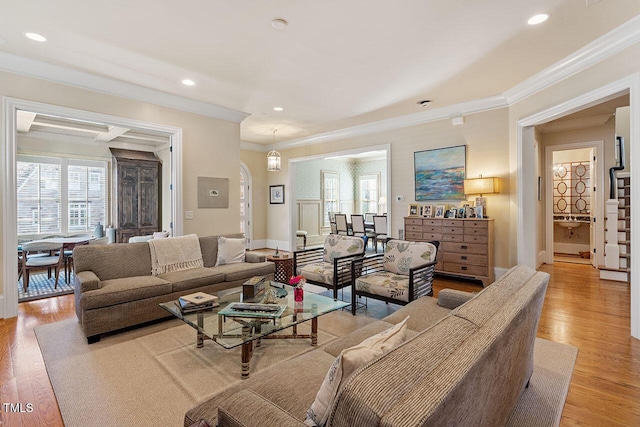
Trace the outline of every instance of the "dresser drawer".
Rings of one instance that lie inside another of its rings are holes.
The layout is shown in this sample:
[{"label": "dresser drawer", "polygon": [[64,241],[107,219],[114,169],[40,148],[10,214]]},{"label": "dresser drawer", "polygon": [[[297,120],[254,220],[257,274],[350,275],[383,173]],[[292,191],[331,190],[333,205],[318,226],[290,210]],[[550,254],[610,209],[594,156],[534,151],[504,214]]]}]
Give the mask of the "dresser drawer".
[{"label": "dresser drawer", "polygon": [[405,224],[408,225],[415,225],[422,226],[423,222],[424,221],[420,218],[405,218]]},{"label": "dresser drawer", "polygon": [[444,226],[442,228],[442,233],[445,234],[458,234],[462,235],[464,232],[464,228],[460,227],[454,227],[448,226],[450,227]]},{"label": "dresser drawer", "polygon": [[478,243],[487,244],[488,242],[488,236],[486,235],[469,235],[465,234],[464,237],[463,241],[469,243]]},{"label": "dresser drawer", "polygon": [[469,254],[483,254],[483,255],[487,253],[487,245],[483,244],[467,243],[447,242],[443,242],[441,246],[441,250],[445,252],[461,253],[462,254],[466,253]]},{"label": "dresser drawer", "polygon": [[465,237],[461,234],[442,234],[441,237],[442,235],[441,241],[444,242],[463,242]]},{"label": "dresser drawer", "polygon": [[408,240],[416,240],[420,241],[423,240],[423,234],[422,232],[406,231],[405,232],[405,239]]},{"label": "dresser drawer", "polygon": [[449,262],[444,261],[443,264],[443,271],[447,272],[480,276],[487,276],[487,267],[485,266],[468,265]]},{"label": "dresser drawer", "polygon": [[423,226],[421,225],[416,225],[406,224],[405,227],[405,231],[410,232],[423,232]]},{"label": "dresser drawer", "polygon": [[471,220],[468,220],[464,221],[464,227],[467,228],[482,228],[487,229],[488,227],[488,222],[486,221]]},{"label": "dresser drawer", "polygon": [[477,265],[486,267],[488,264],[488,257],[485,255],[465,254],[448,253],[444,253],[443,258],[443,262],[450,262],[462,264],[467,265]]},{"label": "dresser drawer", "polygon": [[464,234],[467,235],[476,235],[487,236],[488,234],[488,229],[485,227],[465,227],[464,230]]},{"label": "dresser drawer", "polygon": [[438,227],[442,226],[442,223],[443,221],[439,219],[424,219],[422,223],[425,226],[438,226]]},{"label": "dresser drawer", "polygon": [[425,233],[442,233],[442,227],[438,226],[433,226],[429,225],[429,226],[426,225],[422,227],[422,231]]},{"label": "dresser drawer", "polygon": [[423,233],[422,236],[423,236],[423,240],[430,241],[439,241],[439,242],[443,240],[443,235],[440,233]]},{"label": "dresser drawer", "polygon": [[442,220],[442,226],[445,227],[463,227],[463,225],[462,221],[450,220]]}]

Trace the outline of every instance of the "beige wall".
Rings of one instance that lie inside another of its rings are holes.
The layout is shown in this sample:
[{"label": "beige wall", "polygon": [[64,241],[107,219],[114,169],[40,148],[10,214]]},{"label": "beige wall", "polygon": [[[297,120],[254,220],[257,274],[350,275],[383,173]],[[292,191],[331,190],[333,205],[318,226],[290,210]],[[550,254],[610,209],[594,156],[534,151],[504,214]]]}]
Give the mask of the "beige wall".
[{"label": "beige wall", "polygon": [[[640,44],[635,44],[621,52],[611,56],[600,62],[559,82],[554,85],[510,106],[509,111],[509,148],[511,167],[511,182],[515,186],[518,171],[517,154],[519,149],[518,144],[517,125],[518,121],[529,117],[577,98],[635,74],[640,71]],[[511,238],[511,259],[517,260],[517,222],[519,211],[517,192],[512,192],[511,197],[511,225],[512,229]],[[534,183],[525,182],[525,184],[533,187]],[[624,147],[630,149],[630,143]]]},{"label": "beige wall", "polygon": [[[194,233],[205,235],[239,231],[239,186],[240,138],[239,124],[135,101],[10,73],[0,72],[0,96],[4,96],[100,113],[181,128],[183,132],[183,209],[194,211],[194,220],[185,220],[183,230],[185,234]],[[197,209],[197,176],[216,177],[228,177],[230,181],[230,194],[229,209]],[[9,233],[15,233],[15,230],[0,230],[0,238],[4,239]],[[5,283],[0,283],[0,289],[4,290]],[[0,247],[0,259],[4,256]]]},{"label": "beige wall", "polygon": [[253,242],[256,244],[262,244],[267,238],[267,221],[269,184],[268,183],[268,175],[274,172],[267,172],[267,153],[244,150],[240,151],[240,160],[246,165],[250,172],[252,185],[251,189],[252,207],[252,226]]},{"label": "beige wall", "polygon": [[[477,177],[480,173],[484,176],[496,176],[502,178],[501,194],[488,195],[487,208],[489,216],[495,220],[495,266],[507,268],[511,265],[508,243],[510,238],[508,229],[510,188],[507,179],[509,175],[508,138],[508,110],[505,108],[466,116],[464,125],[453,126],[449,119],[401,129],[280,151],[283,158],[283,171],[269,175],[271,184],[282,183],[287,175],[289,159],[306,157],[314,155],[370,146],[391,145],[391,187],[388,206],[392,221],[391,228],[393,236],[398,236],[398,230],[403,227],[403,217],[407,214],[408,204],[414,202],[414,175],[413,156],[415,151],[459,145],[467,145],[467,177]],[[269,208],[268,236],[271,240],[288,240],[290,217],[289,210],[272,204]],[[399,195],[404,197],[400,203],[395,200]],[[460,201],[452,201],[458,206]]]}]

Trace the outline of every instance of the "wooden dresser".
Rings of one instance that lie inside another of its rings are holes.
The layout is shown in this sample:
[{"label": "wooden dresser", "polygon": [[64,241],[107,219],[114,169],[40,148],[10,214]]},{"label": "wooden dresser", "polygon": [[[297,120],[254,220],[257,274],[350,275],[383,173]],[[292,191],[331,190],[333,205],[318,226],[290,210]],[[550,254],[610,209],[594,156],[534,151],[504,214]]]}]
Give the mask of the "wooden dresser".
[{"label": "wooden dresser", "polygon": [[431,241],[435,240],[440,242],[437,257],[436,273],[465,277],[481,280],[484,287],[494,282],[493,238],[493,219],[461,219],[409,217],[404,218],[405,239],[411,241]]}]

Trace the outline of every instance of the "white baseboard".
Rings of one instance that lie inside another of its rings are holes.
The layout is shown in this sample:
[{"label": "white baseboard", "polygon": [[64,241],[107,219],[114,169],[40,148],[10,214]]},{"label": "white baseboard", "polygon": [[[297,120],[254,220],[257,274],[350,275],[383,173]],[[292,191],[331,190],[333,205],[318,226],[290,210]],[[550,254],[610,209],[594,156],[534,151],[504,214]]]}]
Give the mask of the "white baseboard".
[{"label": "white baseboard", "polygon": [[537,263],[537,267],[539,267],[546,262],[546,250],[542,250],[538,252]]},{"label": "white baseboard", "polygon": [[605,280],[609,280],[623,282],[628,282],[628,277],[627,273],[623,272],[616,271],[600,270],[600,278]]},{"label": "white baseboard", "polygon": [[588,244],[559,243],[554,243],[554,252],[558,253],[571,254],[577,254],[582,251],[587,252],[591,251]]},{"label": "white baseboard", "polygon": [[265,248],[270,248],[274,249],[277,248],[280,250],[290,251],[290,243],[287,241],[280,241],[269,239],[266,242]]},{"label": "white baseboard", "polygon": [[505,274],[509,269],[505,268],[497,267],[494,268],[495,279],[497,280]]},{"label": "white baseboard", "polygon": [[4,319],[4,295],[0,295],[0,318]]},{"label": "white baseboard", "polygon": [[265,240],[252,240],[250,244],[250,249],[259,249],[266,248],[267,241]]}]

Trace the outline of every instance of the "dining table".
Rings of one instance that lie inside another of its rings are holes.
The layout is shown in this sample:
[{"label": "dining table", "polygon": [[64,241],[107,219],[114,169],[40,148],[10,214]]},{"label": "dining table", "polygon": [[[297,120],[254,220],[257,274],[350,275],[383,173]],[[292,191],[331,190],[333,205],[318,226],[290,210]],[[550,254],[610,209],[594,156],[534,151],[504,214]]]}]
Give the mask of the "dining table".
[{"label": "dining table", "polygon": [[[64,252],[68,251],[72,251],[75,246],[87,244],[92,240],[96,238],[88,234],[86,235],[71,236],[63,237],[50,237],[28,241],[29,243],[36,242],[54,243],[62,245],[62,249]],[[65,266],[65,282],[70,283],[70,276],[72,265],[72,261],[71,254],[68,255],[64,254]],[[22,251],[22,246],[18,244],[18,255],[19,261],[21,261]]]}]

